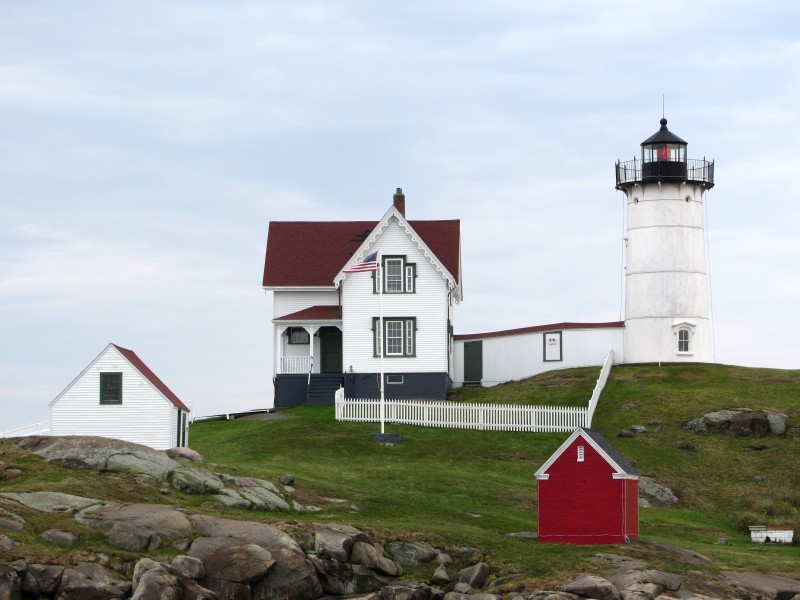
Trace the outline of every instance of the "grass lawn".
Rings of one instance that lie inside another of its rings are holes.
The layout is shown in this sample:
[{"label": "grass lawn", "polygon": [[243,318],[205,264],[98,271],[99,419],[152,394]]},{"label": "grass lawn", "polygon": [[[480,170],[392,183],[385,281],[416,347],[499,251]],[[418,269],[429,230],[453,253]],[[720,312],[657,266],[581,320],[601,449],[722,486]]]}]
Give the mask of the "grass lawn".
[{"label": "grass lawn", "polygon": [[[507,534],[536,531],[536,470],[566,438],[566,434],[501,433],[387,425],[387,432],[402,434],[403,442],[387,448],[371,440],[379,424],[336,423],[332,408],[297,408],[284,411],[288,418],[275,420],[205,421],[192,424],[191,445],[213,462],[236,466],[241,472],[274,480],[285,474],[295,475],[299,502],[326,507],[322,513],[292,513],[291,520],[340,521],[374,533],[379,539],[420,539],[455,552],[468,546],[505,572],[522,572],[528,577],[545,581],[576,569],[581,559],[597,552],[598,548],[542,544]],[[800,372],[739,368],[716,365],[615,366],[592,423],[643,473],[671,487],[681,500],[678,507],[640,510],[641,537],[676,544],[712,557],[720,568],[749,568],[800,576],[797,548],[762,547],[753,553],[746,527],[751,523],[800,522],[800,469],[796,469],[800,440],[791,437],[737,438],[722,434],[701,436],[684,431],[683,425],[696,416],[724,408],[770,409],[793,414],[800,409]],[[599,369],[577,369],[551,373],[515,384],[453,391],[452,400],[475,402],[586,405]],[[616,438],[617,431],[635,424],[645,425],[647,432],[631,438]],[[641,551],[632,545],[614,551],[625,553]],[[669,566],[670,556],[653,558]],[[680,449],[684,442],[692,443],[694,450]],[[728,538],[729,545],[717,545],[718,538]],[[753,451],[754,441],[766,448]]]}]

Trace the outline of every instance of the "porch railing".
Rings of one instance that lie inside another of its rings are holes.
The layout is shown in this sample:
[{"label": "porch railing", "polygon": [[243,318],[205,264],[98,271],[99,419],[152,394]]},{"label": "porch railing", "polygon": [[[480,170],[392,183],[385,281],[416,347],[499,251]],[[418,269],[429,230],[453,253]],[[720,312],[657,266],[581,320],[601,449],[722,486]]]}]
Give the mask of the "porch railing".
[{"label": "porch railing", "polygon": [[280,373],[291,373],[289,374],[300,373],[305,374],[311,371],[311,356],[304,356],[300,357],[281,357],[281,368]]}]

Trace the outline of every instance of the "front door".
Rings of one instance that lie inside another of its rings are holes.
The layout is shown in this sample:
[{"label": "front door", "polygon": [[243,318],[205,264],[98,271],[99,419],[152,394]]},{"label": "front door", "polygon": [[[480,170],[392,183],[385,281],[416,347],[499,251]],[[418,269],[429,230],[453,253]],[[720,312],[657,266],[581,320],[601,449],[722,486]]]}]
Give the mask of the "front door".
[{"label": "front door", "polygon": [[320,329],[319,335],[321,346],[321,373],[342,373],[342,338],[341,331],[335,327],[324,327]]}]

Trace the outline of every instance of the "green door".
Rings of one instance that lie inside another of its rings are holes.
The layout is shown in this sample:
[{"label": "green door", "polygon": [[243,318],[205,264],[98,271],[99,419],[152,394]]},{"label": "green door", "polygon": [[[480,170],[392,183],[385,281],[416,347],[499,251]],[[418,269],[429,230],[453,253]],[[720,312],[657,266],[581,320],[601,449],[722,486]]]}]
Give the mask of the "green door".
[{"label": "green door", "polygon": [[342,337],[341,332],[338,328],[332,327],[325,327],[320,329],[321,357],[321,373],[342,373]]},{"label": "green door", "polygon": [[482,339],[477,341],[464,342],[464,385],[480,385],[482,378]]}]

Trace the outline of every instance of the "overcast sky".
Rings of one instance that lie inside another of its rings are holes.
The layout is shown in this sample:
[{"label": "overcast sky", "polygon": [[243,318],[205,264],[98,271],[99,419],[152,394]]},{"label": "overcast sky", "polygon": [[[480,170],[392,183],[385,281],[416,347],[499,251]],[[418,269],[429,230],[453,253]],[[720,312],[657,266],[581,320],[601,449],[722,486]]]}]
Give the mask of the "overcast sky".
[{"label": "overcast sky", "polygon": [[659,129],[663,93],[670,130],[689,142],[688,157],[716,160],[716,186],[706,197],[717,361],[725,364],[800,369],[800,28],[800,3],[781,1],[493,1],[81,2],[5,0],[0,12],[0,431],[48,417],[48,404],[110,341],[134,350],[198,416],[271,405],[272,298],[260,288],[268,224],[272,220],[379,220],[389,206],[396,186],[405,189],[409,219],[461,218],[464,298],[456,313],[456,334],[569,321],[607,321],[620,319],[623,195],[614,189],[614,163],[638,155],[641,142]]}]

